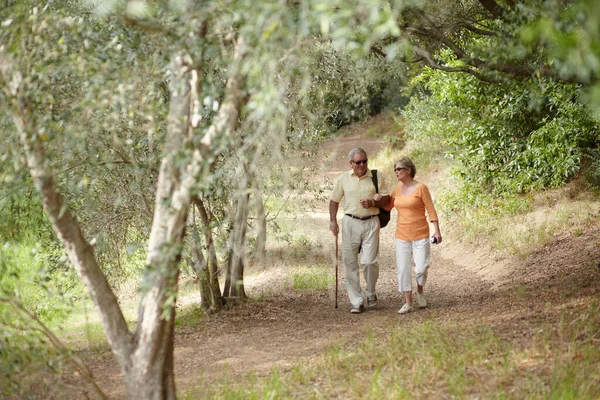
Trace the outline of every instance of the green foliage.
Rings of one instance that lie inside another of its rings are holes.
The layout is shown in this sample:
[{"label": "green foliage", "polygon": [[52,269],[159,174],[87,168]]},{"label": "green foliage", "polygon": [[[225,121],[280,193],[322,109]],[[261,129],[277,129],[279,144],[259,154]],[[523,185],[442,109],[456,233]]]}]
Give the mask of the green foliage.
[{"label": "green foliage", "polygon": [[598,127],[580,100],[580,89],[575,86],[546,81],[513,81],[500,84],[483,83],[469,75],[449,74],[438,71],[427,70],[417,78],[429,94],[415,97],[404,113],[409,137],[421,143],[432,143],[433,148],[446,149],[445,154],[458,160],[464,168],[459,171],[463,179],[495,194],[527,192],[533,190],[561,186],[579,171],[586,149],[598,146]]},{"label": "green foliage", "polygon": [[27,326],[23,326],[18,335],[4,324],[0,324],[0,398],[14,398],[11,396],[18,396],[18,398],[35,398],[43,393],[48,393],[52,384],[52,390],[57,390],[56,383],[51,384],[47,381],[42,379],[35,379],[44,374],[51,373],[58,373],[63,370],[63,361],[54,352],[47,342],[36,332],[29,330]]},{"label": "green foliage", "polygon": [[26,240],[33,236],[51,241],[52,235],[51,228],[43,211],[41,203],[33,188],[29,176],[23,176],[25,171],[21,171],[14,173],[10,172],[10,167],[0,171],[0,179],[6,178],[5,184],[0,186],[0,240],[1,242]]},{"label": "green foliage", "polygon": [[406,67],[400,63],[391,63],[378,56],[365,56],[359,57],[348,52],[336,49],[331,44],[317,42],[312,50],[306,55],[312,74],[312,83],[309,95],[310,106],[314,113],[322,116],[330,127],[336,129],[355,121],[364,119],[380,112],[387,108],[398,108],[407,103],[407,98],[403,96],[402,87],[405,81]]},{"label": "green foliage", "polygon": [[45,384],[21,386],[30,375],[40,373],[59,373],[62,369],[63,360],[54,353],[54,349],[48,344],[45,337],[33,326],[37,324],[12,304],[18,304],[38,318],[42,323],[57,326],[71,315],[74,306],[82,294],[82,287],[73,270],[66,266],[64,252],[53,244],[46,248],[41,243],[35,243],[22,239],[22,243],[6,242],[0,249],[0,386],[3,390],[2,395],[17,394],[24,396],[31,391],[41,393]]},{"label": "green foliage", "polygon": [[[132,241],[145,241],[148,237],[138,232],[148,232],[153,199],[146,195],[154,183],[164,130],[162,124],[166,111],[163,71],[156,66],[165,64],[165,40],[157,36],[148,36],[138,29],[126,29],[118,20],[109,18],[101,21],[71,6],[70,2],[53,2],[45,8],[36,6],[37,2],[29,1],[0,10],[1,19],[5,22],[0,34],[2,42],[7,44],[3,53],[13,69],[24,74],[38,125],[38,134],[47,144],[48,166],[54,170],[58,187],[81,222],[87,239],[96,243],[96,254],[111,278],[127,275],[121,267],[126,256],[125,248]],[[8,128],[1,133],[8,143],[0,158],[8,168],[2,170],[0,178],[5,182],[15,182],[0,188],[0,197],[6,204],[4,210],[9,212],[6,224],[18,219],[12,226],[20,228],[24,235],[42,235],[40,228],[49,224],[38,214],[41,210],[28,178],[24,177],[23,158],[19,151],[15,128],[8,123],[14,112],[7,100],[0,107],[0,119]],[[23,204],[30,209],[25,214]]]},{"label": "green foliage", "polygon": [[[82,288],[72,268],[69,268],[63,251],[56,247],[49,247],[45,248],[41,245],[24,242],[18,244],[7,242],[0,250],[0,295],[6,297],[17,299],[27,309],[34,313],[43,323],[58,322],[66,318],[72,310],[73,304],[82,294]],[[10,319],[6,314],[2,314],[3,318]],[[4,307],[0,305],[5,312]]]},{"label": "green foliage", "polygon": [[544,46],[546,57],[551,60],[551,64],[564,78],[578,78],[582,81],[591,84],[586,91],[591,95],[589,103],[591,112],[598,118],[600,115],[597,107],[599,98],[594,94],[598,92],[599,87],[596,81],[600,68],[600,11],[595,0],[579,0],[570,2],[566,5],[559,2],[551,3],[540,1],[535,1],[522,5],[519,10],[522,14],[528,16],[527,21],[518,31],[518,37],[526,46]]},{"label": "green foliage", "polygon": [[588,158],[590,162],[586,171],[586,178],[590,185],[593,189],[600,190],[600,149],[594,149],[589,152]]}]

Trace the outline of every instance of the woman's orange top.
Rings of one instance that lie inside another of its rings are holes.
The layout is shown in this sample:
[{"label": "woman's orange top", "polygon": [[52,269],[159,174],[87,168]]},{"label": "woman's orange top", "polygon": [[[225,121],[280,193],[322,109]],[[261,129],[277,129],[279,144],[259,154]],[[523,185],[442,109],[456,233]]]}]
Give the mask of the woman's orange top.
[{"label": "woman's orange top", "polygon": [[425,184],[419,183],[412,193],[408,195],[404,195],[401,191],[403,185],[400,181],[391,194],[391,200],[385,208],[389,210],[393,207],[397,210],[398,214],[395,238],[406,241],[412,241],[429,237],[429,227],[425,213],[426,210],[430,222],[438,221],[438,217],[428,188]]}]

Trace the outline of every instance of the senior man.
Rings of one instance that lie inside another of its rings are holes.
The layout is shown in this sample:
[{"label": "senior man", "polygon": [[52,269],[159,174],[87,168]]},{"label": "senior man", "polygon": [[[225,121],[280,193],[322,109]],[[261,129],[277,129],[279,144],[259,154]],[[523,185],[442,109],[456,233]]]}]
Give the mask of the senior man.
[{"label": "senior man", "polygon": [[376,285],[379,274],[379,267],[378,262],[380,225],[378,215],[380,205],[388,204],[390,191],[381,176],[378,180],[379,194],[383,197],[377,201],[373,200],[376,190],[372,177],[372,171],[367,167],[368,159],[367,152],[362,148],[353,148],[349,153],[349,162],[351,169],[343,173],[338,177],[331,195],[329,204],[330,224],[330,229],[336,237],[339,232],[339,226],[337,220],[339,205],[343,201],[344,214],[342,220],[342,253],[348,297],[352,306],[351,313],[362,313],[364,309],[364,299],[360,281],[358,254],[361,254],[360,262],[363,266],[363,271],[366,285],[365,292],[368,308],[377,305]]}]

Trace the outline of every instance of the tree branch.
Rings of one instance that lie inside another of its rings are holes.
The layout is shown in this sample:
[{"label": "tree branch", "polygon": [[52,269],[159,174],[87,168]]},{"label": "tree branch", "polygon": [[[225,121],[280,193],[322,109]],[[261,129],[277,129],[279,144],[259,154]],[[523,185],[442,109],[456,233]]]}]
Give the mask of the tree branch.
[{"label": "tree branch", "polygon": [[500,82],[502,79],[486,75],[485,71],[507,74],[516,78],[521,78],[534,76],[541,77],[547,77],[567,83],[584,84],[588,83],[576,77],[566,77],[560,76],[558,72],[550,68],[544,67],[538,68],[534,68],[527,66],[505,65],[490,63],[484,60],[472,57],[439,29],[435,26],[437,25],[427,17],[422,10],[414,9],[415,14],[419,16],[426,25],[425,27],[406,25],[404,27],[405,32],[414,36],[420,37],[426,40],[434,39],[453,52],[458,59],[466,63],[470,67],[446,67],[441,62],[437,61],[431,53],[423,47],[415,46],[414,51],[415,54],[422,57],[432,68],[449,72],[462,72],[470,74],[485,82]]},{"label": "tree branch", "polygon": [[132,18],[122,13],[117,16],[121,22],[123,26],[127,27],[130,26],[134,26],[142,30],[153,33],[158,33],[169,37],[173,39],[179,39],[179,37],[174,34],[172,30],[166,29],[161,25]]},{"label": "tree branch", "polygon": [[504,17],[504,11],[503,9],[496,1],[492,0],[479,0],[479,2],[492,16],[496,18],[501,19]]},{"label": "tree branch", "polygon": [[500,35],[496,32],[484,29],[478,28],[475,26],[471,24],[464,22],[457,25],[464,28],[472,32],[483,36],[500,37]]},{"label": "tree branch", "polygon": [[500,82],[500,80],[489,77],[482,74],[478,71],[472,68],[466,67],[447,67],[442,65],[438,62],[435,59],[429,52],[422,48],[415,46],[412,51],[417,55],[421,57],[426,60],[430,67],[447,72],[462,72],[470,74],[478,78],[479,80],[490,83],[495,83]]}]

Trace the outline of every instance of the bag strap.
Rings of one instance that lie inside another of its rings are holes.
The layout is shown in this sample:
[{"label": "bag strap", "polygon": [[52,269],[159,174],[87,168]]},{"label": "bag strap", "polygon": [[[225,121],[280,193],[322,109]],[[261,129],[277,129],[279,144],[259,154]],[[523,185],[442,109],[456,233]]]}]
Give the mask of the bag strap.
[{"label": "bag strap", "polygon": [[372,178],[376,191],[376,193],[379,193],[378,187],[377,170],[375,169],[374,169],[370,171],[372,171]]}]

